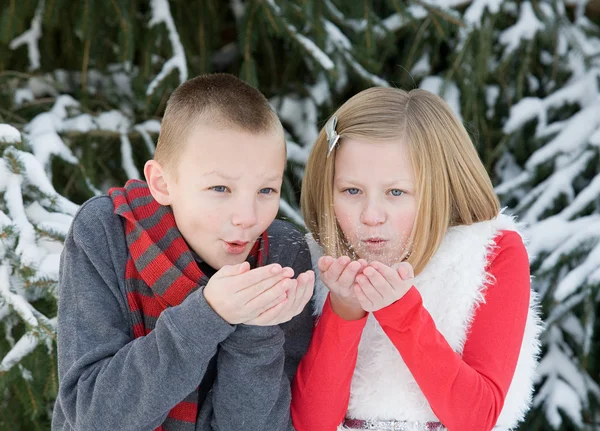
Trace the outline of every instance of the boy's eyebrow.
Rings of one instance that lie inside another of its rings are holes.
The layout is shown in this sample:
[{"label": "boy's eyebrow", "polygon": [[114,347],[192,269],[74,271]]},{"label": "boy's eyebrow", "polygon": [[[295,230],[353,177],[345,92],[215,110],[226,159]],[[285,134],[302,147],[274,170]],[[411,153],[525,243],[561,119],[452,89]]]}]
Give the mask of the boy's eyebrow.
[{"label": "boy's eyebrow", "polygon": [[270,181],[274,181],[281,180],[282,178],[282,176],[278,174],[265,178],[265,181],[269,182]]},{"label": "boy's eyebrow", "polygon": [[214,170],[204,174],[203,176],[216,175],[221,177],[225,179],[232,180],[236,180],[240,178],[239,176],[233,177],[218,171]]},{"label": "boy's eyebrow", "polygon": [[[240,179],[240,176],[231,176],[216,170],[214,170],[207,173],[203,174],[203,176],[216,175],[228,180],[234,181]],[[272,181],[281,180],[281,175],[277,174],[274,175],[266,178],[265,177],[265,181]]]}]

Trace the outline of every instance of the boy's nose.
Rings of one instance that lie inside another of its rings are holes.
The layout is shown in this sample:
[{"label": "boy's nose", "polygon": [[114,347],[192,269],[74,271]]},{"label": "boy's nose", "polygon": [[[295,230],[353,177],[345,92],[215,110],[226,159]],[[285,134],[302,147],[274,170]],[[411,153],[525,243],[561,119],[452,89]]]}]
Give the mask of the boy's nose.
[{"label": "boy's nose", "polygon": [[381,206],[374,202],[368,202],[361,214],[360,220],[364,225],[374,226],[382,224],[386,221],[386,215],[384,210]]},{"label": "boy's nose", "polygon": [[254,226],[257,222],[257,216],[255,207],[251,204],[247,203],[239,205],[233,213],[232,218],[232,225],[244,228],[248,228]]}]

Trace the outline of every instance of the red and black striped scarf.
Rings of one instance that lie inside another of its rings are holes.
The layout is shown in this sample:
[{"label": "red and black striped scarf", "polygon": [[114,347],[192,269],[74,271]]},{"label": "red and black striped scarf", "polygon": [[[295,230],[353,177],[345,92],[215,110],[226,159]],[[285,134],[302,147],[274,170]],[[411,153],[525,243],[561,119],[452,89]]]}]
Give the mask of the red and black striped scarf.
[{"label": "red and black striped scarf", "polygon": [[[129,250],[125,276],[128,303],[133,324],[133,333],[135,338],[144,336],[152,331],[161,312],[170,306],[177,306],[190,294],[208,282],[208,277],[201,271],[191,251],[176,225],[173,213],[170,207],[160,205],[152,196],[146,183],[138,180],[129,180],[124,188],[112,188],[109,192],[117,215],[121,216],[125,221],[126,242]],[[166,420],[157,430],[172,431],[183,431],[194,430],[199,407],[198,402],[198,390],[196,389],[170,411]],[[266,231],[253,247],[249,257],[256,261],[256,266],[261,266],[267,255],[268,240]]]}]

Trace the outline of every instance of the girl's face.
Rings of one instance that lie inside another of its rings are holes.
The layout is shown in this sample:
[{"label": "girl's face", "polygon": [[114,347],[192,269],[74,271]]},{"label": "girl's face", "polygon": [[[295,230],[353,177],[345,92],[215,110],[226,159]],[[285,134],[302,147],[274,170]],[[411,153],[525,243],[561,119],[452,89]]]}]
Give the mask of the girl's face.
[{"label": "girl's face", "polygon": [[376,260],[389,265],[399,262],[409,246],[408,241],[414,225],[417,205],[415,194],[415,176],[406,144],[399,140],[382,143],[371,143],[346,138],[336,151],[335,170],[333,189],[335,215],[346,239],[358,256],[369,261]]}]

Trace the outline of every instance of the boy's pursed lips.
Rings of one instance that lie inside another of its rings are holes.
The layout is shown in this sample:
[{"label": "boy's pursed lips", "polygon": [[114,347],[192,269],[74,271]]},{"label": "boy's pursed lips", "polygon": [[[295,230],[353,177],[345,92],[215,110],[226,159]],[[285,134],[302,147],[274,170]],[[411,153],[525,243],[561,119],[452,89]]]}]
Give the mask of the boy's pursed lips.
[{"label": "boy's pursed lips", "polygon": [[246,248],[250,241],[236,240],[231,241],[223,240],[225,247],[225,248],[228,253],[235,254],[240,254],[245,251]]}]

